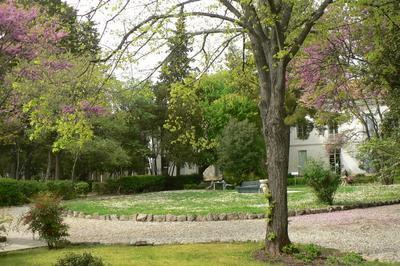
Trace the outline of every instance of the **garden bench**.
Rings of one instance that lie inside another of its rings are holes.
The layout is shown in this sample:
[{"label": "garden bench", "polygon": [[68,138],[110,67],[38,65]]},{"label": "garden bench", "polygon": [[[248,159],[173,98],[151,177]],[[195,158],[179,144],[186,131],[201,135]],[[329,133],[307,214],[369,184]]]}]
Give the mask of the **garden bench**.
[{"label": "garden bench", "polygon": [[221,184],[222,184],[222,189],[224,190],[228,187],[234,186],[230,184],[229,184],[224,180],[218,180],[216,181],[211,181],[211,183],[209,187],[206,188],[209,189],[213,188],[213,190],[216,190],[216,185]]},{"label": "garden bench", "polygon": [[261,191],[260,183],[257,179],[257,181],[243,181],[239,187],[237,187],[238,192],[241,193],[260,193]]},{"label": "garden bench", "polygon": [[341,181],[341,185],[348,185],[353,183],[354,181],[354,176],[342,176],[341,179],[342,183]]}]

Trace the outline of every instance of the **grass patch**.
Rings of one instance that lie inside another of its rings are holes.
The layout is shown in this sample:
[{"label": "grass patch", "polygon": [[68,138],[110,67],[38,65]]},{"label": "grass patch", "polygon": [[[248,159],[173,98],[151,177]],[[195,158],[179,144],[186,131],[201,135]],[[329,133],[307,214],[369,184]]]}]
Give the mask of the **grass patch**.
[{"label": "grass patch", "polygon": [[[100,198],[82,199],[67,201],[64,204],[67,209],[83,212],[87,214],[97,213],[101,215],[107,214],[128,215],[137,213],[158,214],[193,214],[202,215],[210,213],[220,214],[221,213],[265,213],[266,201],[262,194],[241,194],[234,191],[206,191],[198,190],[194,191],[186,190],[181,191],[169,191],[120,196],[116,196]],[[358,203],[378,202],[383,201],[400,199],[400,184],[386,186],[375,184],[368,185],[340,186],[335,196],[334,205],[350,205]],[[311,188],[306,186],[293,186],[289,187],[288,202],[289,210],[300,210],[308,208],[319,208],[329,206],[319,202],[313,193]]]},{"label": "grass patch", "polygon": [[0,254],[0,265],[4,266],[27,265],[38,265],[42,266],[49,265],[54,265],[57,259],[70,252],[79,253],[89,252],[93,255],[102,258],[104,262],[113,265],[172,265],[176,266],[183,265],[265,265],[264,263],[256,261],[253,257],[253,252],[261,247],[260,243],[220,244],[205,244],[175,245],[136,247],[120,245],[106,246],[79,246],[56,250],[48,250],[44,248],[38,249]]},{"label": "grass patch", "polygon": [[[222,243],[200,244],[174,245],[155,246],[135,247],[123,245],[100,246],[72,246],[64,249],[52,250],[41,248],[29,250],[4,253],[0,253],[0,265],[5,266],[23,265],[30,266],[41,265],[39,266],[54,265],[58,258],[63,257],[69,253],[81,254],[85,252],[90,253],[94,256],[101,257],[107,265],[169,265],[173,266],[188,265],[229,265],[233,266],[238,265],[288,265],[289,261],[293,265],[325,265],[395,265],[390,263],[370,262],[363,261],[359,255],[352,253],[344,254],[336,250],[323,248],[312,245],[296,245],[297,253],[278,257],[267,257],[262,250],[262,243],[248,242],[246,243]],[[313,252],[318,248],[318,253]],[[308,247],[314,246],[312,250]],[[323,264],[320,262],[329,262]]]}]

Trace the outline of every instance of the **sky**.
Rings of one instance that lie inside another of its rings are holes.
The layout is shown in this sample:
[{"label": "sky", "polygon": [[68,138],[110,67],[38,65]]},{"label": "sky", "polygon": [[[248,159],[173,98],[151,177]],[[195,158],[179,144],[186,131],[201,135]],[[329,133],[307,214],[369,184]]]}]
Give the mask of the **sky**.
[{"label": "sky", "polygon": [[[151,14],[158,13],[168,9],[179,1],[175,0],[165,0],[161,1],[147,0],[132,0],[125,6],[127,0],[110,0],[109,3],[99,8],[93,16],[92,20],[96,23],[98,31],[102,36],[100,43],[102,50],[106,54],[117,47],[124,33],[136,25]],[[137,47],[140,47],[146,39],[137,40],[129,47],[114,73],[120,79],[125,80],[134,79],[141,80],[148,77],[152,73],[154,68],[160,64],[167,54],[168,49],[165,45],[161,48],[157,48],[166,41],[159,34],[157,39],[149,43],[137,53]],[[203,19],[191,17],[186,20],[186,26],[188,31],[200,31],[205,29],[215,27],[221,20],[207,19]],[[86,14],[96,6],[102,0],[64,0],[70,5],[77,9],[78,15],[82,15]],[[194,11],[202,11],[215,10],[215,0],[204,0],[200,3],[189,6]],[[221,36],[211,35],[208,40],[206,47],[206,51],[212,51],[219,47],[225,39]],[[202,46],[203,37],[194,37],[192,55],[196,54]],[[203,57],[197,56],[192,66],[200,70],[204,70],[204,62]],[[209,71],[214,71],[222,67],[222,60],[223,56],[220,56],[221,60],[217,60],[214,65]],[[172,21],[163,26],[163,30],[169,29],[173,28],[174,22]],[[106,22],[114,17],[117,12],[119,15],[111,21]],[[157,71],[153,76],[153,81],[157,76]],[[154,4],[146,6],[149,2]],[[156,6],[154,2],[160,3]]]}]

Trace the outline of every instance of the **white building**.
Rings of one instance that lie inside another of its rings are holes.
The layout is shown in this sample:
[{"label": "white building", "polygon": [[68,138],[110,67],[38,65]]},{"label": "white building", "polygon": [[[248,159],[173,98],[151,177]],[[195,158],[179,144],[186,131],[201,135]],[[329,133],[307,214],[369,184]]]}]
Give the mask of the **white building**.
[{"label": "white building", "polygon": [[308,158],[312,158],[316,160],[320,160],[324,162],[339,173],[343,173],[345,170],[350,174],[354,174],[365,173],[365,171],[359,168],[360,163],[357,159],[357,155],[358,151],[357,147],[367,136],[367,129],[371,136],[377,131],[384,113],[388,110],[387,107],[365,106],[360,105],[361,113],[365,125],[362,124],[360,120],[354,117],[347,122],[340,125],[333,125],[322,128],[313,128],[310,133],[305,126],[291,127],[290,138],[289,165],[289,173],[292,173],[301,175],[302,169]]},{"label": "white building", "polygon": [[[289,165],[289,173],[292,173],[300,175],[302,174],[302,170],[308,158],[312,158],[316,160],[322,161],[327,165],[334,169],[339,173],[345,170],[352,174],[363,173],[365,172],[359,168],[359,162],[356,158],[358,141],[363,137],[361,133],[357,138],[354,134],[351,139],[347,134],[353,134],[353,130],[358,126],[356,120],[355,120],[338,127],[334,125],[320,129],[314,127],[307,137],[305,137],[306,131],[303,127],[300,126],[291,128],[290,136]],[[363,129],[361,127],[356,129]]]},{"label": "white building", "polygon": [[[320,128],[313,126],[311,132],[307,125],[294,127],[291,127],[290,134],[289,167],[288,172],[297,175],[302,175],[302,169],[309,158],[322,161],[328,166],[342,174],[345,170],[350,174],[360,174],[366,172],[359,167],[360,163],[357,159],[357,155],[358,151],[357,147],[366,137],[366,129],[359,119],[354,117],[348,121],[338,126],[336,125],[327,126]],[[380,109],[372,108],[370,106],[364,117],[368,128],[369,132],[373,132],[373,123],[380,123],[380,119],[376,112],[383,112],[388,111],[386,107]],[[222,178],[220,171],[214,166],[210,166],[204,173],[205,178],[210,180]],[[181,169],[181,174],[192,174],[198,172],[198,166],[186,164]],[[168,169],[171,175],[176,175],[176,170],[172,164]],[[157,161],[157,166],[160,167],[160,159],[158,156]],[[369,115],[373,115],[374,119],[369,119]],[[157,173],[161,173],[161,169],[157,169]]]}]

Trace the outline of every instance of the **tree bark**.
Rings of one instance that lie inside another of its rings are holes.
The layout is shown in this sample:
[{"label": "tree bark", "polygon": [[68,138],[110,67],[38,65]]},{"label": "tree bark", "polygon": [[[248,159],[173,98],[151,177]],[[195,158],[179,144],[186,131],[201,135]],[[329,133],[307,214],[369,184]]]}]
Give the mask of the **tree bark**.
[{"label": "tree bark", "polygon": [[161,168],[161,175],[166,176],[170,175],[169,174],[168,172],[169,168],[169,164],[166,157],[162,154],[161,155],[161,164],[160,162]]},{"label": "tree bark", "polygon": [[181,167],[180,163],[176,163],[176,176],[180,176],[181,174]]},{"label": "tree bark", "polygon": [[74,181],[75,181],[75,172],[77,161],[79,157],[79,152],[79,151],[75,153],[77,154],[75,154],[72,168],[71,173],[71,180]]},{"label": "tree bark", "polygon": [[20,177],[20,150],[18,142],[15,143],[16,160],[15,178],[15,179],[19,179]]},{"label": "tree bark", "polygon": [[47,181],[51,176],[52,159],[52,153],[51,149],[49,149],[48,154],[48,159],[46,173],[45,180]]},{"label": "tree bark", "polygon": [[60,168],[60,153],[58,152],[56,153],[55,154],[55,180],[59,180],[61,178],[60,171],[61,173]]},{"label": "tree bark", "polygon": [[269,203],[269,208],[266,237],[266,250],[272,254],[279,254],[284,246],[290,244],[288,233],[287,185],[287,179],[290,141],[290,127],[285,124],[284,120],[286,116],[284,107],[285,95],[285,78],[286,68],[284,62],[275,62],[269,66],[277,65],[276,69],[271,69],[272,74],[271,77],[270,88],[261,88],[271,90],[270,95],[270,100],[268,106],[264,106],[268,110],[263,110],[264,132],[267,150],[267,159],[268,181],[269,193],[268,197]]}]

